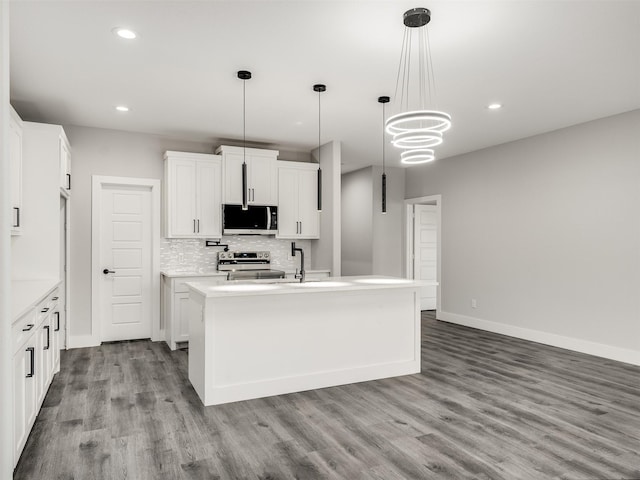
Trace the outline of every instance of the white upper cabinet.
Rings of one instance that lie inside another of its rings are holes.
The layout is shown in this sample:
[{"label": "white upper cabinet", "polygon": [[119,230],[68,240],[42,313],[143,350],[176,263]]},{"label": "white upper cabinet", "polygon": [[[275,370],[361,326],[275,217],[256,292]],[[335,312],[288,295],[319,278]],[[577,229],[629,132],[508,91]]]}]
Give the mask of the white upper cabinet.
[{"label": "white upper cabinet", "polygon": [[297,162],[288,162],[278,161],[278,168],[278,238],[318,239],[320,232],[320,217],[317,208],[317,164],[313,164]]},{"label": "white upper cabinet", "polygon": [[222,233],[221,211],[222,199],[222,163],[219,155],[198,154],[168,151],[165,156],[164,224],[166,237],[175,238],[220,238]]},{"label": "white upper cabinet", "polygon": [[22,120],[11,106],[10,113],[10,139],[9,143],[10,165],[11,212],[11,235],[18,235],[22,233],[21,221],[22,207],[22,168],[23,146],[23,131]]},{"label": "white upper cabinet", "polygon": [[242,180],[242,166],[246,157],[247,171],[247,203],[258,205],[277,205],[278,200],[276,160],[279,152],[274,150],[267,150],[251,148],[246,148],[246,155],[243,147],[227,146],[221,146],[215,151],[222,156],[223,168],[223,204],[242,204],[243,189]]},{"label": "white upper cabinet", "polygon": [[71,170],[71,159],[69,143],[65,135],[62,133],[59,140],[60,154],[60,187],[64,192],[70,193],[72,185]]}]

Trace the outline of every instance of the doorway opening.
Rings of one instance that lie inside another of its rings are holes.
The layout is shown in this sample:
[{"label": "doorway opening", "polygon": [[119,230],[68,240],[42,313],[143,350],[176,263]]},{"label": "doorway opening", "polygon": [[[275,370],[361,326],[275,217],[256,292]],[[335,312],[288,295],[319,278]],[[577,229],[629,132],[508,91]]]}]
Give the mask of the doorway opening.
[{"label": "doorway opening", "polygon": [[441,195],[432,195],[405,200],[406,209],[405,222],[406,255],[405,272],[407,278],[437,282],[438,286],[422,287],[420,292],[421,300],[421,310],[435,311],[435,318],[439,317],[441,306],[441,294],[442,288],[441,277],[441,206],[442,200]]}]

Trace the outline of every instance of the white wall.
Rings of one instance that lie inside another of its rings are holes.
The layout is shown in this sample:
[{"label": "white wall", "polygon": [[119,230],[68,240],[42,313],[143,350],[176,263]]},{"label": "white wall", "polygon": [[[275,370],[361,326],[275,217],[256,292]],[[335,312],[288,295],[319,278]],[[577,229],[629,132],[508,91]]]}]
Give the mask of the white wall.
[{"label": "white wall", "polygon": [[[406,175],[407,199],[442,193],[442,318],[486,329],[640,364],[640,191],[640,109],[630,112],[451,158],[408,170]],[[477,309],[471,309],[471,298],[477,299]]]},{"label": "white wall", "polygon": [[342,176],[342,263],[343,275],[365,275],[374,274],[379,275],[402,276],[403,260],[403,212],[405,185],[404,170],[399,168],[387,168],[387,214],[381,214],[381,179],[382,169],[378,167],[369,167],[347,173]]},{"label": "white wall", "polygon": [[167,150],[185,151],[199,153],[211,153],[212,145],[164,138],[159,136],[84,127],[64,126],[71,145],[73,188],[71,192],[71,233],[70,244],[71,254],[70,263],[71,267],[70,336],[70,344],[74,346],[74,338],[91,335],[91,175],[99,175],[162,179],[163,175],[163,153]]},{"label": "white wall", "polygon": [[365,168],[351,172],[342,175],[342,200],[341,211],[342,245],[342,274],[346,276],[351,275],[367,275],[372,273],[373,242],[371,237],[373,228],[372,204],[373,200],[372,185],[372,168]]},{"label": "white wall", "polygon": [[373,245],[372,274],[403,277],[404,253],[403,235],[404,227],[405,170],[401,168],[386,168],[387,182],[387,214],[381,214],[381,183],[382,167],[373,167],[372,172],[373,190],[373,228],[372,241]]}]

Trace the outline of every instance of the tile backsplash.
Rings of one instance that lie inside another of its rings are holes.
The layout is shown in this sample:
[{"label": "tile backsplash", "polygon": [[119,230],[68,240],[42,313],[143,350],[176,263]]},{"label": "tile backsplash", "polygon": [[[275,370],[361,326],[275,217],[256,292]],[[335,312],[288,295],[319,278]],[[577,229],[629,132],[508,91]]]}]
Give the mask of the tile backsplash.
[{"label": "tile backsplash", "polygon": [[[162,270],[170,270],[215,269],[217,265],[217,253],[224,250],[220,247],[205,247],[205,239],[171,239],[163,238],[160,247],[160,261]],[[255,235],[257,236],[223,236],[220,243],[229,245],[230,251],[271,251],[271,268],[283,270],[295,270],[299,265],[299,258],[291,256],[291,240],[283,240],[268,236]],[[297,247],[303,248],[305,255],[305,268],[310,268],[311,248],[311,240],[295,240]]]}]

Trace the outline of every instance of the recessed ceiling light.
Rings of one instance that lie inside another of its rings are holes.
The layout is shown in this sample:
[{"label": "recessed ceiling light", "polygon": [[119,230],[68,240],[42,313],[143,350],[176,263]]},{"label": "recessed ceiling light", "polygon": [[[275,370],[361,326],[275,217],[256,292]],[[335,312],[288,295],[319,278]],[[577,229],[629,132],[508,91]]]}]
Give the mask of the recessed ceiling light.
[{"label": "recessed ceiling light", "polygon": [[137,37],[136,33],[131,30],[125,28],[119,27],[115,27],[112,31],[117,35],[122,38],[127,39],[134,39]]},{"label": "recessed ceiling light", "polygon": [[116,110],[122,112],[127,112],[129,111],[129,107],[122,105],[120,105],[115,107]]},{"label": "recessed ceiling light", "polygon": [[491,103],[493,104],[489,104],[487,108],[492,110],[496,110],[501,108],[502,106],[502,104],[498,103]]}]

